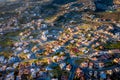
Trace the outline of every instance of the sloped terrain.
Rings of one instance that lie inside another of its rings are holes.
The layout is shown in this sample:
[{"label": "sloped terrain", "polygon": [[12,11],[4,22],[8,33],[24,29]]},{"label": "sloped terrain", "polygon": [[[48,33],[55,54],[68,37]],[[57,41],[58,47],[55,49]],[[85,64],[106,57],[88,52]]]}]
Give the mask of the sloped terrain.
[{"label": "sloped terrain", "polygon": [[[7,2],[0,6],[0,78],[7,80],[13,80],[17,77],[27,80],[31,80],[58,79],[62,80],[63,77],[65,80],[90,79],[108,79],[115,80],[115,78],[118,80],[120,79],[120,53],[120,38],[120,15],[119,6],[117,0],[59,0],[23,0],[19,2]],[[106,76],[104,77],[100,75]]]}]

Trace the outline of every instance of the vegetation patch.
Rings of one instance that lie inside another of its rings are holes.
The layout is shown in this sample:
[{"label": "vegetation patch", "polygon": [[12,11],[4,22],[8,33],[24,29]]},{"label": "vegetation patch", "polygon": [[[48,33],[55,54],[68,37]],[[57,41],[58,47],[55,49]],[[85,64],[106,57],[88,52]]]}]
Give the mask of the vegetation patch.
[{"label": "vegetation patch", "polygon": [[120,49],[120,42],[115,42],[117,43],[108,43],[104,45],[104,48],[107,49]]},{"label": "vegetation patch", "polygon": [[75,60],[75,64],[78,64],[79,65],[83,62],[89,59],[86,58],[82,58],[78,60]]}]

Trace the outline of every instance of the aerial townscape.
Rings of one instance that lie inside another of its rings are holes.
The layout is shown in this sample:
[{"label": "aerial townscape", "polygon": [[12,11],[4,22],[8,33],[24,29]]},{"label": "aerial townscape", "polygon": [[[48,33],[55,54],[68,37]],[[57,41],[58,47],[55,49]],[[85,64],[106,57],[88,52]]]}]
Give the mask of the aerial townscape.
[{"label": "aerial townscape", "polygon": [[120,0],[0,0],[0,80],[120,80]]}]

